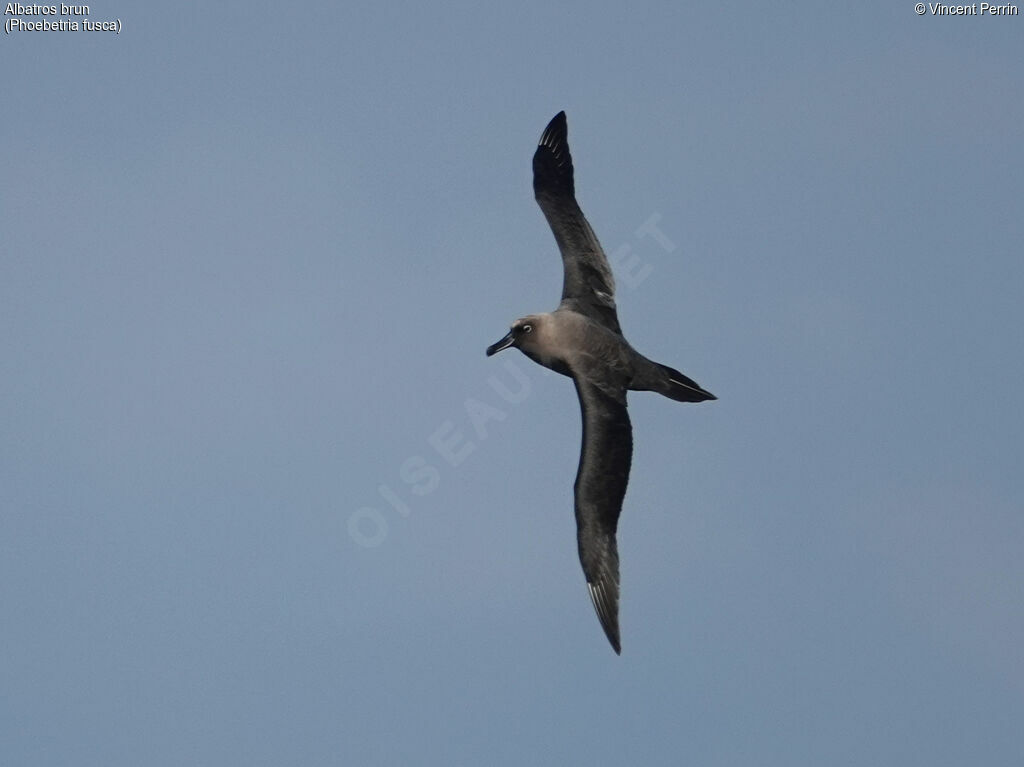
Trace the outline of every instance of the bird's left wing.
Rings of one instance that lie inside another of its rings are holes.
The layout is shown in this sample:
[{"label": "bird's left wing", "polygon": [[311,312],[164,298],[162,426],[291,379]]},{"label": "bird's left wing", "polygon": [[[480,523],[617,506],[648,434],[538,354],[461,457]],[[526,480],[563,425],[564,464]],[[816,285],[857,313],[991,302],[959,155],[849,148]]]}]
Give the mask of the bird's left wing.
[{"label": "bird's left wing", "polygon": [[619,568],[616,539],[617,525],[628,481],[632,454],[632,432],[627,410],[625,390],[611,392],[607,387],[599,387],[582,376],[573,376],[581,406],[583,423],[581,456],[574,489],[579,555],[587,583],[589,593],[602,626],[616,653],[621,652],[618,618],[619,588]]}]

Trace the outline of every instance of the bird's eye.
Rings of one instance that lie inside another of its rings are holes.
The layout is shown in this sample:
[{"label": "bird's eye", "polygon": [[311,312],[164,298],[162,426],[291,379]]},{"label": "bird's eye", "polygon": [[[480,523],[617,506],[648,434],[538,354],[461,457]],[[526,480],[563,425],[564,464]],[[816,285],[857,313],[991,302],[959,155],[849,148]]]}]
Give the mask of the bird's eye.
[{"label": "bird's eye", "polygon": [[524,324],[521,328],[522,332],[527,334],[532,332],[532,325],[528,324]]}]

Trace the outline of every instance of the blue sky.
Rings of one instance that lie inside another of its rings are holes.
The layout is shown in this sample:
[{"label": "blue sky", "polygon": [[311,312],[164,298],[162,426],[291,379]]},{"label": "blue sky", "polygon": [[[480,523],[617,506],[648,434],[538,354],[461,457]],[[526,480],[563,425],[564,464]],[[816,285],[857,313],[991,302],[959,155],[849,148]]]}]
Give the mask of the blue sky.
[{"label": "blue sky", "polygon": [[[92,20],[122,19],[122,33],[10,33],[0,45],[5,94],[0,259],[0,755],[4,764],[151,765],[407,764],[1018,765],[1024,752],[1024,494],[1021,326],[1024,79],[1021,18],[936,17],[890,2],[833,7],[787,2],[770,11],[742,6],[528,4],[515,7],[247,3],[90,6]],[[629,401],[637,450],[620,527],[623,656],[612,654],[589,604],[576,553],[571,491],[580,441],[574,387],[512,351],[488,360],[482,353],[518,316],[556,306],[562,273],[553,238],[532,198],[530,156],[545,123],[565,108],[581,204],[608,252],[619,253],[619,318],[634,347],[692,376],[721,399],[695,407],[640,393]]]}]

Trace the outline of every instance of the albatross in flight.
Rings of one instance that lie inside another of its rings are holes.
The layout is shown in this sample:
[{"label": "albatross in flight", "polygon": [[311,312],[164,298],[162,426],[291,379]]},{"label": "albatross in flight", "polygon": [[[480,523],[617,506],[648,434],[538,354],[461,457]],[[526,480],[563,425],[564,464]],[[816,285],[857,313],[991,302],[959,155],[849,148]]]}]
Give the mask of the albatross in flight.
[{"label": "albatross in flight", "polygon": [[565,112],[558,113],[544,130],[533,158],[535,197],[553,232],[562,256],[564,275],[561,303],[554,312],[529,315],[515,321],[506,336],[486,349],[487,357],[514,345],[535,362],[573,379],[582,410],[582,449],[574,490],[579,556],[592,602],[606,635],[616,653],[622,653],[618,621],[619,577],[616,530],[627,485],[632,455],[632,434],[626,399],[627,391],[653,391],[680,402],[700,402],[717,398],[677,370],[651,361],[636,351],[623,337],[616,313],[613,278],[607,258],[575,199],[572,161],[568,145]]}]

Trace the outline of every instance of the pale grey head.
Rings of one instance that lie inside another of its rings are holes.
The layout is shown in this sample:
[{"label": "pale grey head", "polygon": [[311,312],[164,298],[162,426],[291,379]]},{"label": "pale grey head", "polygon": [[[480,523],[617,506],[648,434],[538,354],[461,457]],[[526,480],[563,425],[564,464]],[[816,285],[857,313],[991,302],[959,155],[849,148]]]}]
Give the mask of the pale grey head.
[{"label": "pale grey head", "polygon": [[545,320],[544,315],[529,315],[513,322],[508,333],[501,339],[487,348],[486,355],[491,356],[507,348],[516,347],[524,350],[533,347],[540,335],[541,327]]}]

